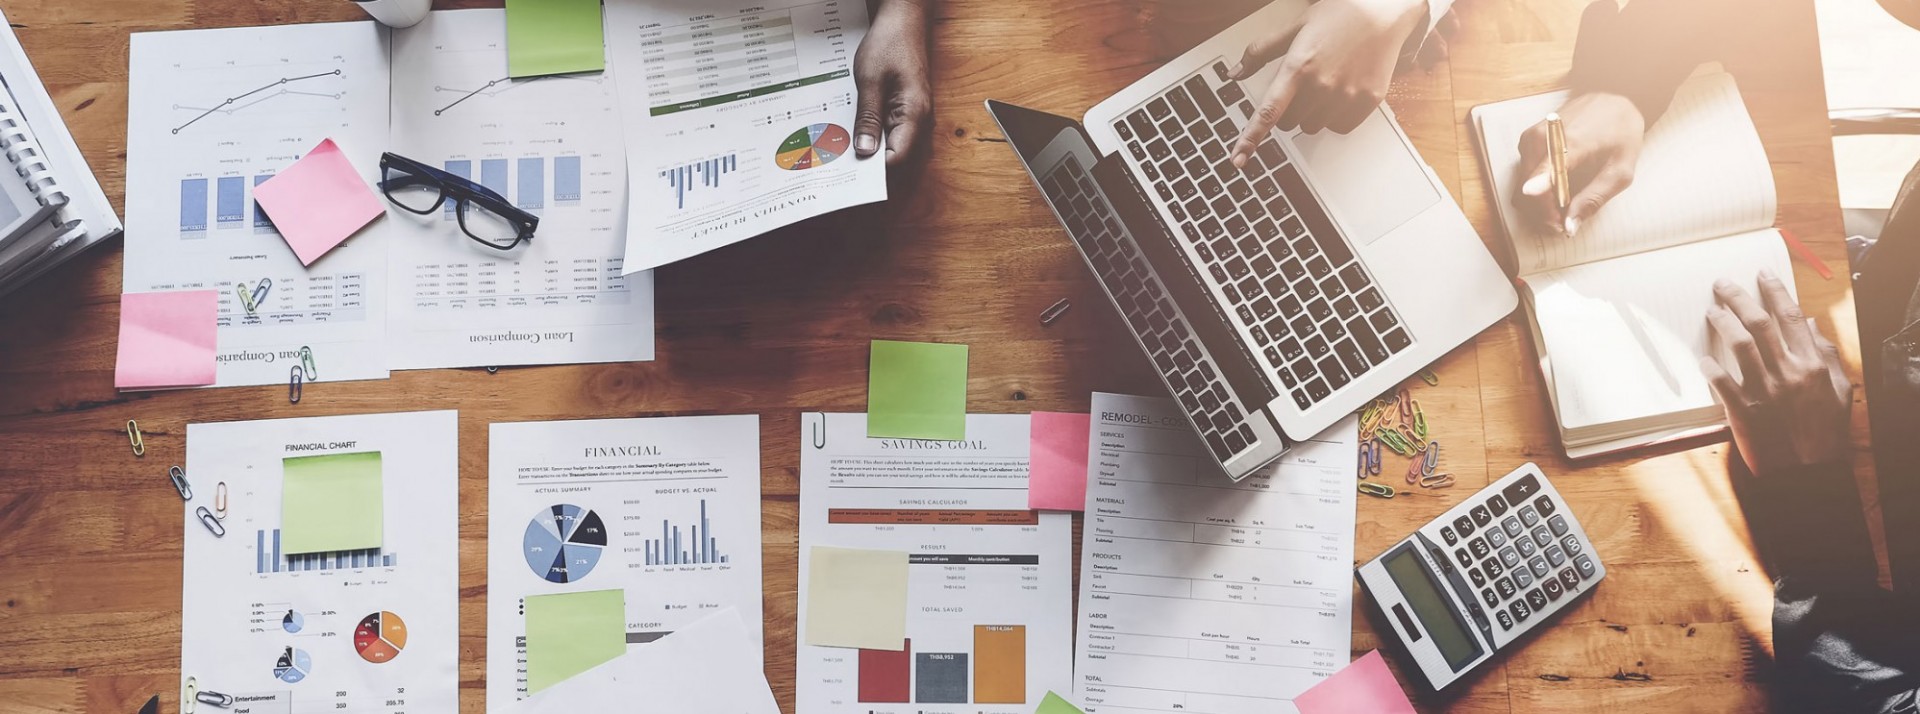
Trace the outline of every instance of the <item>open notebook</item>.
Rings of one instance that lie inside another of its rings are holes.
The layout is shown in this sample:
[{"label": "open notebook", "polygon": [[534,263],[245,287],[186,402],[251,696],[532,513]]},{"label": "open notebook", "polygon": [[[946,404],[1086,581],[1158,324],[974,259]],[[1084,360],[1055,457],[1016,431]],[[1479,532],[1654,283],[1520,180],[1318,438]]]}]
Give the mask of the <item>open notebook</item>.
[{"label": "open notebook", "polygon": [[1723,277],[1754,292],[1758,270],[1768,268],[1792,286],[1791,263],[1781,235],[1772,228],[1777,198],[1768,159],[1732,77],[1715,65],[1706,65],[1681,87],[1666,114],[1648,131],[1633,184],[1585,224],[1574,238],[1532,227],[1510,203],[1525,179],[1517,148],[1519,135],[1567,100],[1563,91],[1478,106],[1470,114],[1479,134],[1497,208],[1507,230],[1550,399],[1568,457],[1581,458],[1724,428],[1724,413],[1699,368],[1699,356],[1724,349],[1710,333],[1704,315],[1714,300],[1710,285]]}]

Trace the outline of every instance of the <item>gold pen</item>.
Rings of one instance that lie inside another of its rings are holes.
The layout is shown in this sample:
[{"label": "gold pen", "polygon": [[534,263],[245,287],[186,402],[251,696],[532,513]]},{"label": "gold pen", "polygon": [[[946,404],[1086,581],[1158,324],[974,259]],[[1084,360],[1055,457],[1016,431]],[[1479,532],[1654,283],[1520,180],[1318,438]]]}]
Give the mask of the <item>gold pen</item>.
[{"label": "gold pen", "polygon": [[1563,121],[1557,113],[1548,113],[1545,118],[1549,145],[1548,150],[1551,163],[1553,186],[1557,205],[1563,213],[1570,205],[1570,180],[1568,174],[1567,149]]}]

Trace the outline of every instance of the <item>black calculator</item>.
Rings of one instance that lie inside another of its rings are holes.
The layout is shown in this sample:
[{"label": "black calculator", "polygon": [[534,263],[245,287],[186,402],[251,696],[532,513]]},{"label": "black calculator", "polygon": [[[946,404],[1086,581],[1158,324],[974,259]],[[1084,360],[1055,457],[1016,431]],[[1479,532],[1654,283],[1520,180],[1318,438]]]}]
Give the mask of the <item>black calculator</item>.
[{"label": "black calculator", "polygon": [[1434,690],[1442,689],[1575,602],[1605,578],[1605,569],[1580,523],[1539,468],[1530,462],[1483,489],[1356,570],[1356,576]]}]

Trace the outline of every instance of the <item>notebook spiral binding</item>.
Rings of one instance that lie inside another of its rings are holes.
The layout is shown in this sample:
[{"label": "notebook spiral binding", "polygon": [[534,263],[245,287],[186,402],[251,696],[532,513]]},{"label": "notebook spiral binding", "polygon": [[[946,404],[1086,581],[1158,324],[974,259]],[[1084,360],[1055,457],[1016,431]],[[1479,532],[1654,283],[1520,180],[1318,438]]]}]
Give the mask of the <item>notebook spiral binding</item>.
[{"label": "notebook spiral binding", "polygon": [[[0,150],[19,176],[24,180],[32,194],[44,205],[65,206],[71,198],[59,187],[40,146],[15,108],[8,103],[0,102]],[[79,220],[67,220],[63,211],[59,214],[60,228],[65,234],[56,240],[56,247],[63,246],[72,239],[84,234],[84,227]]]}]

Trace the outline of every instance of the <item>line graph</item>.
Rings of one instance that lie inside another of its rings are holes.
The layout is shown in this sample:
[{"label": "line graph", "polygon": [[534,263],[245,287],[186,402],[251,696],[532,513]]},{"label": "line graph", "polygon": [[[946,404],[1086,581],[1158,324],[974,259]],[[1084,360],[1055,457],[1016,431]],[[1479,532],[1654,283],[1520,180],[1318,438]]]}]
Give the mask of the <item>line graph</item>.
[{"label": "line graph", "polygon": [[[449,104],[432,112],[436,116],[440,116],[474,97],[483,95],[491,98],[520,87],[545,80],[569,80],[589,82],[598,84],[603,80],[603,76],[583,77],[561,76],[543,76],[524,79],[516,82],[510,77],[504,77],[490,81],[476,89],[456,88],[436,85],[433,91],[443,93],[453,93],[462,95]],[[504,84],[508,86],[499,87]]]},{"label": "line graph", "polygon": [[[329,72],[293,77],[284,77],[276,81],[250,91],[228,99],[212,108],[205,108],[202,113],[178,127],[171,130],[172,134],[177,135],[202,120],[216,113],[231,114],[281,96],[294,95],[326,97],[337,100],[344,95],[340,93],[303,92],[284,88],[288,84],[327,77],[338,77],[343,75],[343,71],[337,69]],[[280,87],[280,91],[237,106],[236,103]],[[198,110],[203,108],[175,104],[174,109]]]}]

